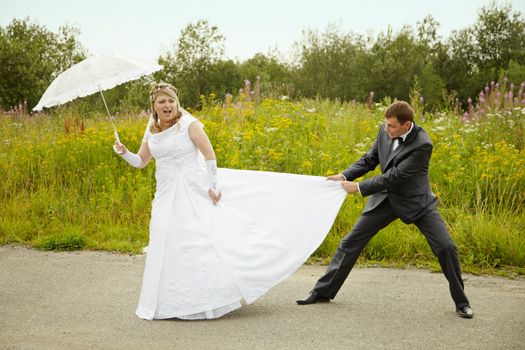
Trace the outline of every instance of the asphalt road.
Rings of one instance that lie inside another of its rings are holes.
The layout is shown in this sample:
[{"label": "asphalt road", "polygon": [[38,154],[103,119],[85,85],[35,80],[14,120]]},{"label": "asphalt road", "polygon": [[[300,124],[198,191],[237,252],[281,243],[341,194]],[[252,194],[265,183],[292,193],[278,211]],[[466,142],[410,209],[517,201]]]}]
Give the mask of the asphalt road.
[{"label": "asphalt road", "polygon": [[461,319],[455,313],[444,276],[426,270],[371,268],[356,268],[335,300],[328,304],[301,306],[295,304],[296,298],[305,296],[325,267],[320,266],[305,266],[254,303],[217,320],[205,321],[185,321],[175,320],[147,321],[137,318],[134,313],[140,288],[144,257],[98,252],[81,252],[65,253],[41,252],[20,247],[5,246],[0,248],[0,349],[297,349],[525,349],[525,279],[508,279],[493,277],[465,275],[466,290],[475,312],[474,319]]}]

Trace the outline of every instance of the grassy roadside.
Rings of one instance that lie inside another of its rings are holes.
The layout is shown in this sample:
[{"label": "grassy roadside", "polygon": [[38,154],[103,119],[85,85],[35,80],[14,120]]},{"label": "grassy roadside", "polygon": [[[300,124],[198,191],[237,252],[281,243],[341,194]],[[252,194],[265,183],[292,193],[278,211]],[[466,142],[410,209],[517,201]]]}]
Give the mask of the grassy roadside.
[{"label": "grassy roadside", "polygon": [[[149,212],[154,189],[154,165],[140,171],[129,168],[111,152],[112,137],[109,126],[101,114],[82,118],[73,110],[65,108],[47,117],[9,116],[0,117],[0,201],[0,244],[17,243],[50,250],[96,249],[138,254],[147,241]],[[434,142],[434,152],[431,164],[431,178],[433,189],[440,199],[440,209],[458,246],[463,268],[467,272],[523,276],[525,265],[525,155],[523,150],[525,110],[516,109],[509,112],[488,115],[482,119],[463,122],[455,115],[447,113],[428,115],[415,121],[428,131]],[[267,99],[256,107],[249,102],[224,106],[209,102],[195,114],[204,124],[217,153],[220,167],[319,175],[323,176],[339,172],[355,160],[371,146],[382,118],[383,106],[378,105],[371,109],[359,104],[307,100],[299,102]],[[413,227],[396,222],[375,237],[367,247],[361,259],[364,264],[371,262],[395,266],[422,266],[435,268],[435,260],[422,235]],[[329,235],[313,257],[323,260],[331,255],[341,237],[345,235],[362,210],[365,200],[356,196],[348,196]],[[144,113],[120,117],[119,131],[127,146],[133,150],[138,148],[148,118]]]}]

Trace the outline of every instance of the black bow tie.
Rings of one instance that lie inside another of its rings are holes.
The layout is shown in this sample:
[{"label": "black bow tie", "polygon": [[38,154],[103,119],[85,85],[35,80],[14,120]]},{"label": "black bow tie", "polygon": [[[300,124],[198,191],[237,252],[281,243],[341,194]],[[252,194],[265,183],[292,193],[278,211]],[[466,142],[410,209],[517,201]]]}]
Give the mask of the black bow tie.
[{"label": "black bow tie", "polygon": [[402,137],[397,137],[396,139],[398,140],[398,144],[400,144],[404,143],[404,141]]}]

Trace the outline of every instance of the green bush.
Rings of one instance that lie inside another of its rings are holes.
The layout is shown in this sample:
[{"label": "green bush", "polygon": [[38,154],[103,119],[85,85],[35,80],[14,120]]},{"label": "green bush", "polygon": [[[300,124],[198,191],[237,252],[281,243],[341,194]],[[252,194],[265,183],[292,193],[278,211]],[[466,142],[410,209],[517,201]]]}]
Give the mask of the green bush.
[{"label": "green bush", "polygon": [[37,241],[35,245],[38,249],[50,251],[52,250],[59,251],[68,251],[81,250],[85,248],[86,242],[84,237],[80,231],[76,229],[68,229],[68,230],[61,232],[51,236],[43,237]]}]

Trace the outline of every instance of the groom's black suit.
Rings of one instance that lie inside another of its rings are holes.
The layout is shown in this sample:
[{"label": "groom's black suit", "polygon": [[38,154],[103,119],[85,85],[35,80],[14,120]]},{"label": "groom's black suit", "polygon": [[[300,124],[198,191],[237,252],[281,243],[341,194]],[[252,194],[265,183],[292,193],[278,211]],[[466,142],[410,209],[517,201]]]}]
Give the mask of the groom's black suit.
[{"label": "groom's black suit", "polygon": [[384,124],[380,129],[372,148],[356,162],[343,172],[346,179],[352,181],[375,169],[379,164],[382,174],[359,182],[359,190],[363,196],[370,196],[361,215],[349,234],[342,239],[326,272],[319,280],[313,290],[320,295],[333,299],[350,272],[362,250],[371,238],[380,230],[399,217],[406,224],[414,223],[425,236],[433,252],[437,256],[443,272],[449,282],[450,292],[457,307],[467,306],[469,302],[465,294],[458,258],[457,250],[447,230],[446,225],[436,207],[437,199],[430,189],[429,166],[432,150],[432,141],[424,130],[414,124],[404,142],[391,152],[393,141],[384,130]]}]

